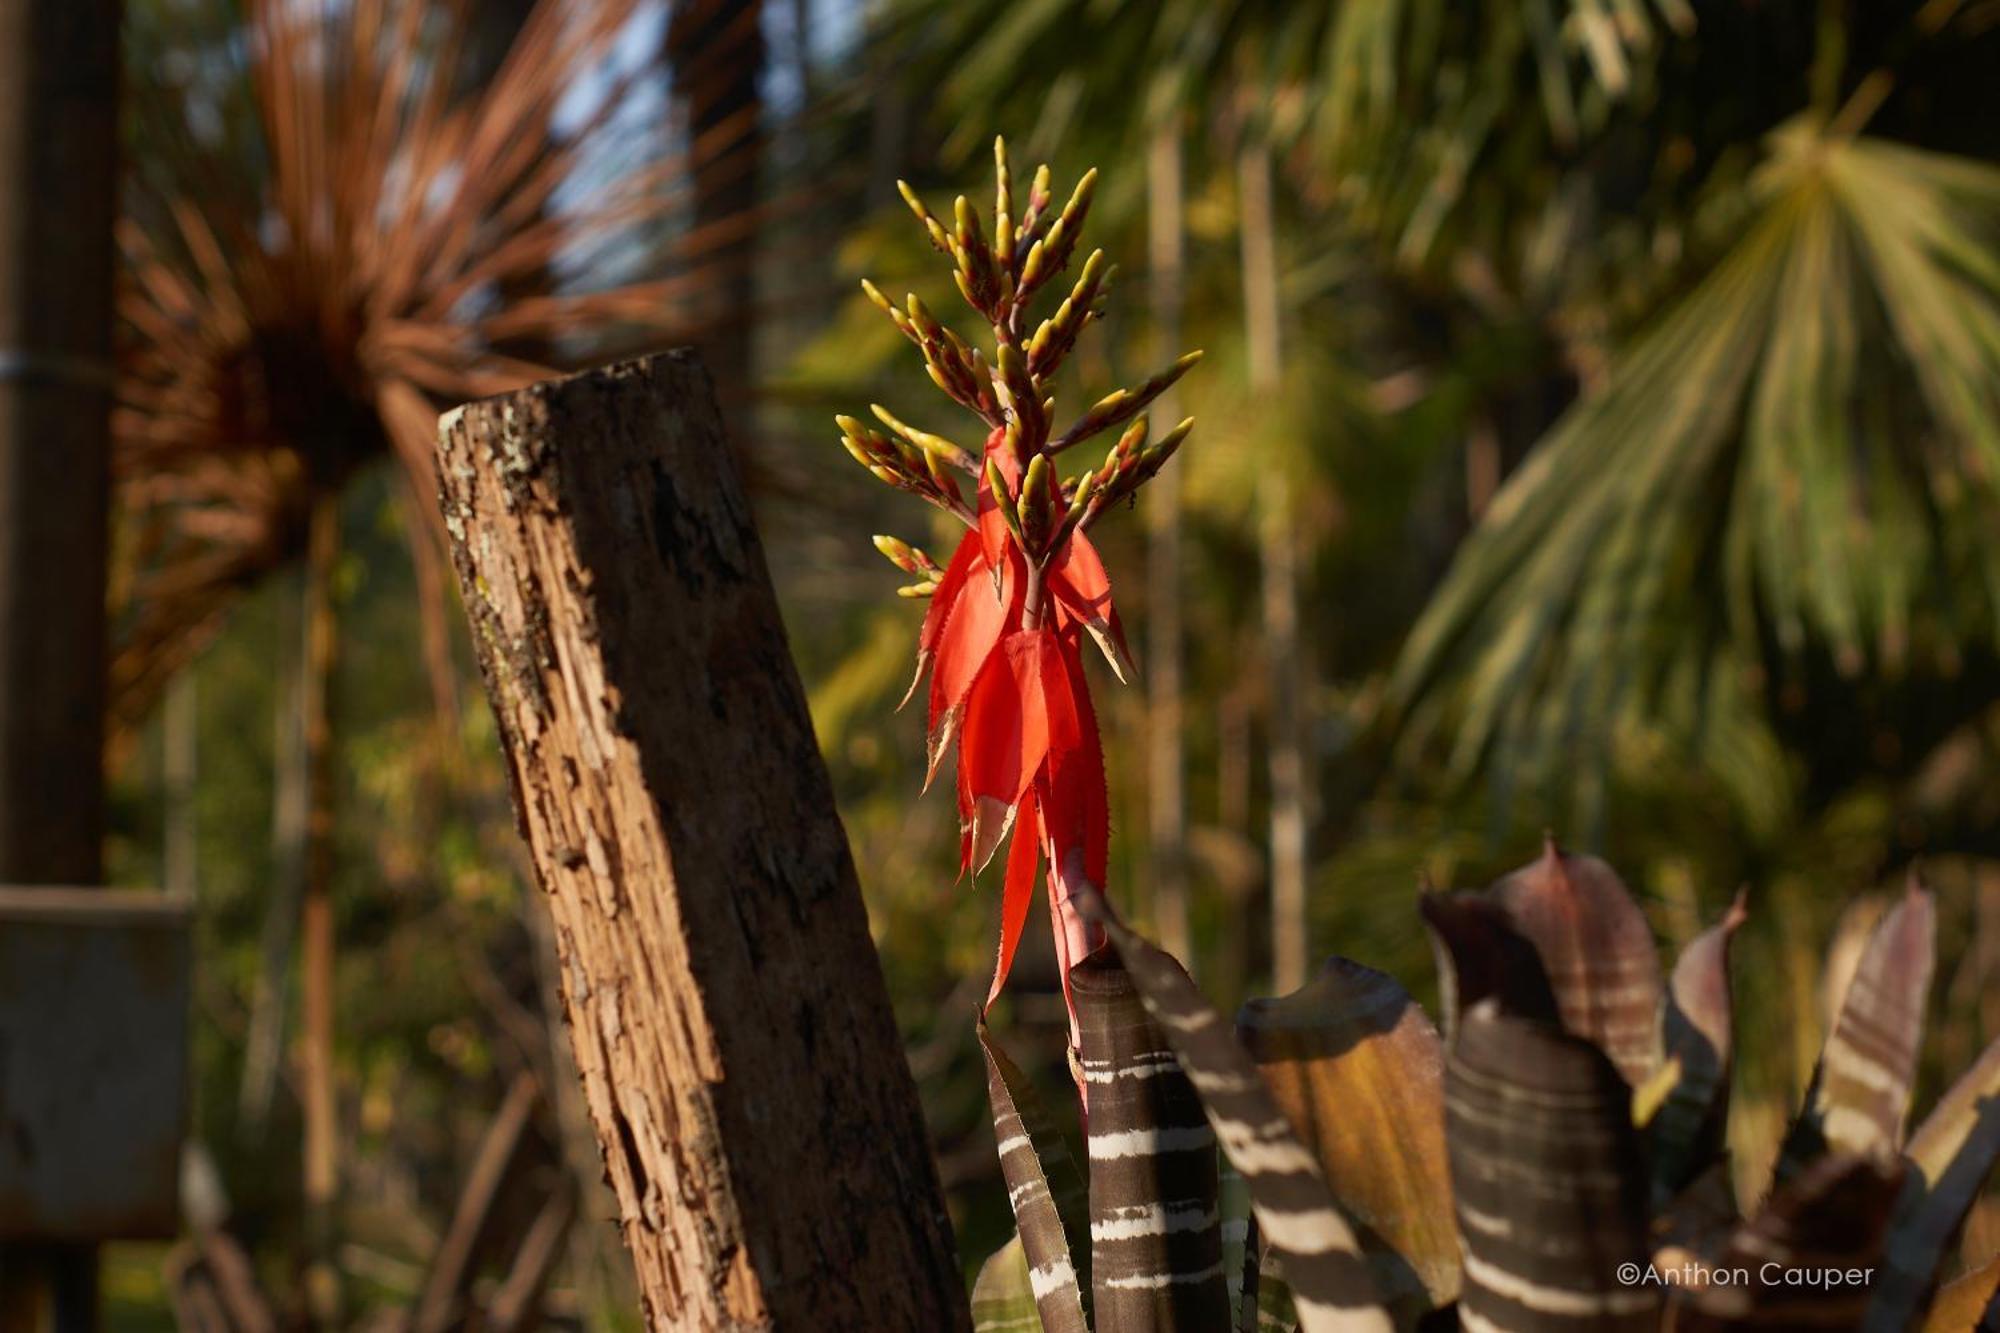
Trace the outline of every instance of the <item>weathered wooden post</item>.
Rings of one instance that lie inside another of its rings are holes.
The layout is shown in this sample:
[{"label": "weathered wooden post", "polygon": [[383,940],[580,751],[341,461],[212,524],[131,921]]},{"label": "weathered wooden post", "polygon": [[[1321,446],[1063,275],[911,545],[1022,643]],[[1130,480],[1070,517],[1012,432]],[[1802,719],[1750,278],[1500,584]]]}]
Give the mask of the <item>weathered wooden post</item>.
[{"label": "weathered wooden post", "polygon": [[681,351],[474,403],[446,417],[439,432],[443,506],[472,635],[510,764],[517,814],[555,923],[574,1053],[654,1329],[947,1333],[970,1326],[951,1231],[853,869],[748,507],[732,467],[708,374]]}]

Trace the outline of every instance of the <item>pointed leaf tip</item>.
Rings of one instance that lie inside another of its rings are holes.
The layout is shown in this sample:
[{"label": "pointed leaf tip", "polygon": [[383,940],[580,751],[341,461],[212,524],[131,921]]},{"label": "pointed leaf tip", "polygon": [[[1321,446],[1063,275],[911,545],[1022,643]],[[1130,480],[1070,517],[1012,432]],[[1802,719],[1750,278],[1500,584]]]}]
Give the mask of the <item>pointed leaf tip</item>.
[{"label": "pointed leaf tip", "polygon": [[972,868],[975,874],[982,872],[989,863],[1012,826],[1018,808],[992,796],[976,796],[972,820]]},{"label": "pointed leaf tip", "polygon": [[[920,686],[935,655],[934,650],[924,649],[918,653],[914,674],[906,691],[896,706],[896,711],[900,712],[908,705]],[[930,780],[926,777],[926,787]]]},{"label": "pointed leaf tip", "polygon": [[1645,1085],[1660,1060],[1658,1013],[1664,990],[1657,948],[1648,921],[1615,871],[1599,858],[1564,853],[1552,836],[1545,838],[1543,855],[1533,864],[1505,876],[1484,891],[1506,914],[1514,929],[1532,943],[1554,992],[1564,1028],[1604,1049],[1632,1087]]}]

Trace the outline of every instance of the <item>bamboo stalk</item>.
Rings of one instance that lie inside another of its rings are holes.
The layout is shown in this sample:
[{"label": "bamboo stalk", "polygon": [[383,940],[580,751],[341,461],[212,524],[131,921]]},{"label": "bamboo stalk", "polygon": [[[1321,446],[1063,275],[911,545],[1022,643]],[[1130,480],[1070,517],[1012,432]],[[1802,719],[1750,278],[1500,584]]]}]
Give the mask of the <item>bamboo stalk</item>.
[{"label": "bamboo stalk", "polygon": [[[1155,927],[1166,950],[1183,960],[1191,959],[1185,833],[1186,816],[1183,681],[1181,468],[1170,466],[1155,476],[1147,517],[1148,884]],[[1148,213],[1151,304],[1159,360],[1164,361],[1180,348],[1185,282],[1185,227],[1181,128],[1172,117],[1154,132],[1148,155]],[[1155,402],[1159,420],[1173,423],[1181,418],[1177,392],[1171,387]]]},{"label": "bamboo stalk", "polygon": [[449,1227],[434,1254],[422,1293],[407,1327],[415,1333],[443,1333],[463,1318],[462,1304],[475,1276],[474,1262],[493,1222],[494,1210],[509,1173],[533,1124],[533,1113],[540,1098],[539,1081],[530,1073],[517,1074],[502,1104],[489,1123],[466,1176]]},{"label": "bamboo stalk", "polygon": [[[1287,994],[1307,981],[1309,956],[1306,914],[1307,832],[1306,750],[1303,736],[1302,659],[1299,627],[1299,566],[1291,480],[1285,460],[1266,461],[1259,485],[1259,540],[1263,566],[1261,613],[1269,679],[1267,758],[1270,790],[1270,863],[1273,988]],[[1241,205],[1241,259],[1252,397],[1268,402],[1281,390],[1283,367],[1270,149],[1261,138],[1252,137],[1239,152],[1238,170]]]},{"label": "bamboo stalk", "polygon": [[575,1192],[565,1180],[543,1205],[513,1261],[510,1271],[484,1312],[487,1333],[519,1333],[538,1324],[546,1288],[576,1215]]}]

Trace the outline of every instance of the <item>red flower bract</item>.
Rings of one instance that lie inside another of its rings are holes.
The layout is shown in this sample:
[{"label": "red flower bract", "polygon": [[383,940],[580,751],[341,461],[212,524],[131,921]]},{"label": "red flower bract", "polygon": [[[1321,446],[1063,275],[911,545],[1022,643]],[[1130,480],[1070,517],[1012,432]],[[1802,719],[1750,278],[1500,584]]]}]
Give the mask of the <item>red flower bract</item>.
[{"label": "red flower bract", "polygon": [[920,636],[919,673],[929,668],[930,777],[956,742],[962,869],[976,873],[989,863],[1011,831],[1014,840],[1005,868],[1001,934],[989,1006],[1008,976],[1028,916],[1037,868],[1045,863],[1057,957],[1067,993],[1067,970],[1103,943],[1102,934],[1071,907],[1071,892],[1079,877],[1101,886],[1106,872],[1110,819],[1101,744],[1081,658],[1081,638],[1089,632],[1121,677],[1127,660],[1104,566],[1085,534],[1076,531],[1047,558],[1042,579],[1033,579],[1026,559],[994,512],[992,498],[982,486],[980,525],[966,534],[938,584]]}]

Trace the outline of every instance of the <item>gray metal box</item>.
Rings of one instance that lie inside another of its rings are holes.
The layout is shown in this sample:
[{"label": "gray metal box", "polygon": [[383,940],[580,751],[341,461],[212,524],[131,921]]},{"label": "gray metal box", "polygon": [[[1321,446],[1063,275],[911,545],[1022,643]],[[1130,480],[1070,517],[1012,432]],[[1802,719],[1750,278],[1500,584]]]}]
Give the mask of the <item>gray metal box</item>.
[{"label": "gray metal box", "polygon": [[77,1241],[170,1236],[178,1230],[177,1179],[186,1118],[188,1024],[191,951],[189,906],[156,893],[92,888],[0,887],[0,1236]]}]

